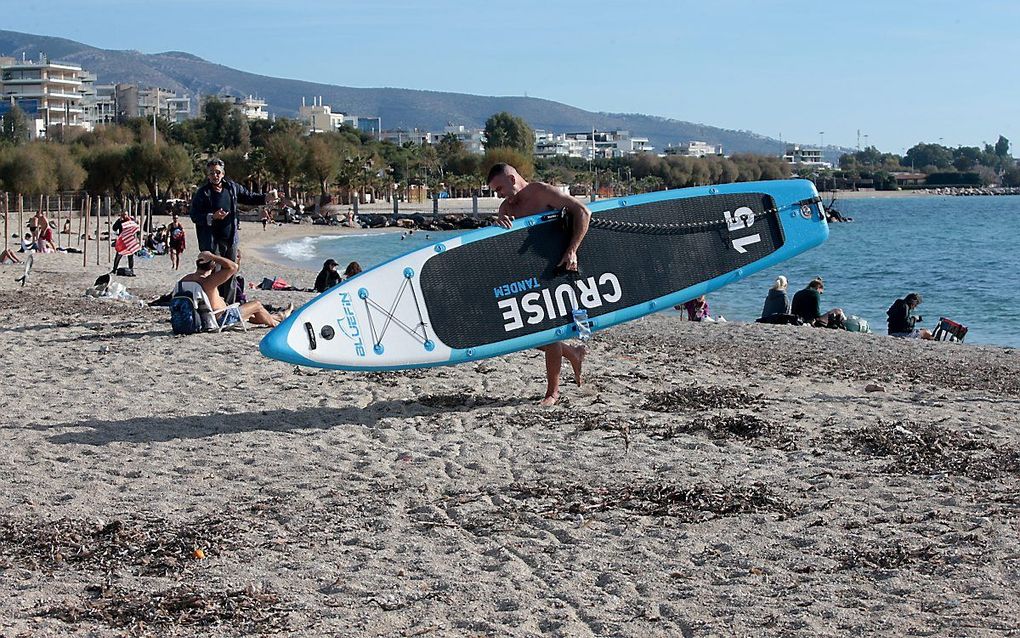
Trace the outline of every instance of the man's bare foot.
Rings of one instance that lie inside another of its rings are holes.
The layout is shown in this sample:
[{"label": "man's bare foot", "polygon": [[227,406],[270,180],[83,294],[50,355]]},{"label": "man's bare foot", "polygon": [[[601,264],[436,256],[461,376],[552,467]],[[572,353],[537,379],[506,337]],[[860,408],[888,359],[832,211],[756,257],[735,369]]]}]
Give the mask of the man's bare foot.
[{"label": "man's bare foot", "polygon": [[283,312],[282,315],[283,319],[285,319],[289,317],[292,313],[294,309],[294,304],[291,302],[288,306]]},{"label": "man's bare foot", "polygon": [[559,397],[558,393],[556,394],[548,395],[542,401],[538,404],[543,407],[549,407],[555,405]]},{"label": "man's bare foot", "polygon": [[582,383],[582,365],[586,355],[586,348],[583,344],[574,348],[574,358],[568,359],[570,361],[572,368],[576,385],[581,387]]}]

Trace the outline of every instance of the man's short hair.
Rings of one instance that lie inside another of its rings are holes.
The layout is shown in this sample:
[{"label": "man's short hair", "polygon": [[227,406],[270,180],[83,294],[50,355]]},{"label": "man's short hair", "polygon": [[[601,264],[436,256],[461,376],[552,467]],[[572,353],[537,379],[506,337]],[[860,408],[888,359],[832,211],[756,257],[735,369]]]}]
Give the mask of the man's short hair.
[{"label": "man's short hair", "polygon": [[909,304],[915,304],[919,305],[922,301],[921,294],[912,292],[905,296],[905,301]]},{"label": "man's short hair", "polygon": [[214,261],[209,260],[196,259],[196,269],[200,271],[205,272],[213,269],[214,265]]},{"label": "man's short hair", "polygon": [[504,175],[509,174],[512,168],[509,164],[503,163],[497,163],[490,168],[486,183],[490,183],[493,179],[499,175]]},{"label": "man's short hair", "polygon": [[210,158],[207,162],[206,167],[209,168],[213,166],[217,166],[221,167],[221,168],[225,166],[223,160],[213,157],[215,158]]},{"label": "man's short hair", "polygon": [[810,282],[809,281],[808,287],[818,289],[824,288],[824,283],[821,277],[817,277]]}]

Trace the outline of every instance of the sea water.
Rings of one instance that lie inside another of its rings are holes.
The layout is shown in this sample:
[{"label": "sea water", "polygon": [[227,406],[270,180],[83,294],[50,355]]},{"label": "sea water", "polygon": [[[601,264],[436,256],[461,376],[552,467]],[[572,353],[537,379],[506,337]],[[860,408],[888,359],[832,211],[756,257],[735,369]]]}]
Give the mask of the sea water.
[{"label": "sea water", "polygon": [[[778,275],[788,276],[790,297],[817,275],[824,278],[823,311],[837,307],[868,320],[875,332],[886,333],[886,310],[894,300],[914,291],[923,294],[923,304],[914,312],[925,317],[919,327],[933,328],[941,315],[969,326],[966,342],[1020,347],[1020,278],[1018,272],[1017,228],[1020,223],[1020,196],[978,197],[917,196],[900,198],[851,199],[837,201],[835,207],[856,221],[831,225],[829,239],[822,246],[707,295],[713,316],[733,321],[754,321],[760,314],[766,293]],[[337,236],[304,238],[272,247],[278,260],[317,271],[327,257],[338,260],[341,271],[349,261],[358,261],[364,269],[460,233],[416,231],[410,235],[393,229]]]}]

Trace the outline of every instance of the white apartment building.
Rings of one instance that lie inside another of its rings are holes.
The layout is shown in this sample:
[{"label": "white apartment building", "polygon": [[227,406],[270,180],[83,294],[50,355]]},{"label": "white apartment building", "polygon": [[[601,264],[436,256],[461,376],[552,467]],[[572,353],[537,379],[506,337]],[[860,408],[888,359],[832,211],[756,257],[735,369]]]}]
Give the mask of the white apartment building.
[{"label": "white apartment building", "polygon": [[796,145],[788,145],[784,156],[784,160],[793,165],[799,165],[803,167],[832,168],[832,164],[823,160],[822,155],[822,149],[818,148]]},{"label": "white apartment building", "polygon": [[476,129],[468,128],[462,125],[449,125],[444,128],[442,133],[434,133],[432,138],[439,139],[446,135],[454,135],[463,145],[466,151],[473,154],[483,155],[485,151],[485,137],[483,129]]},{"label": "white apartment building", "polygon": [[269,114],[266,110],[266,102],[264,99],[255,97],[251,95],[244,97],[239,97],[231,95],[221,95],[216,99],[228,103],[250,120],[269,120]]},{"label": "white apartment building", "polygon": [[723,156],[723,147],[720,145],[714,145],[701,141],[686,141],[675,146],[669,145],[664,149],[665,155],[669,155],[689,157]]},{"label": "white apartment building", "polygon": [[594,129],[590,131],[569,133],[564,134],[562,140],[566,145],[570,157],[580,157],[586,159],[607,159],[654,151],[647,138],[630,136],[629,131],[620,130],[608,131],[599,131]]},{"label": "white apartment building", "polygon": [[38,61],[29,61],[23,57],[20,61],[9,57],[0,59],[0,117],[15,105],[23,111],[30,124],[30,136],[35,139],[46,137],[50,127],[67,127],[91,128],[84,118],[83,97],[83,69],[78,65],[61,62],[54,62],[42,55]]}]

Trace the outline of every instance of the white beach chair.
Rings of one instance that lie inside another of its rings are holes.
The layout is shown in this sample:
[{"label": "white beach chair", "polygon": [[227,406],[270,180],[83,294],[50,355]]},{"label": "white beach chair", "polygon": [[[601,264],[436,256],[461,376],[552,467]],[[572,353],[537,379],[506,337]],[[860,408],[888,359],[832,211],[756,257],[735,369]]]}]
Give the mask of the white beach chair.
[{"label": "white beach chair", "polygon": [[225,328],[233,326],[240,326],[242,330],[247,331],[247,327],[240,314],[240,304],[234,303],[216,311],[211,310],[211,302],[200,284],[192,281],[182,281],[177,284],[181,290],[191,296],[195,303],[203,322],[203,329],[209,331],[220,332]]}]

